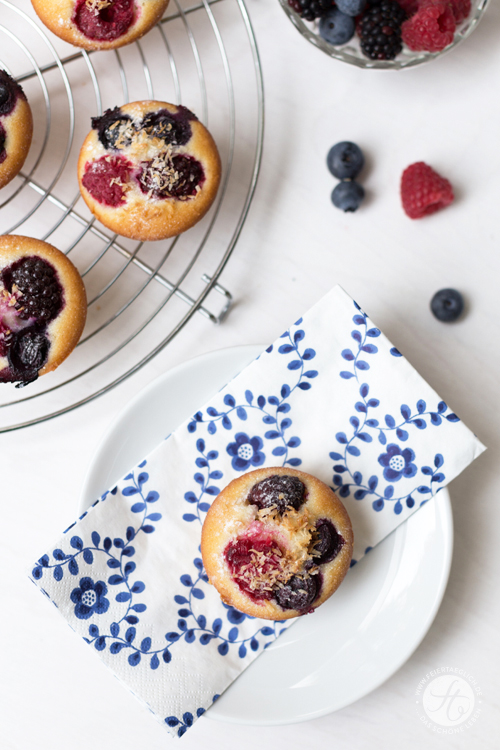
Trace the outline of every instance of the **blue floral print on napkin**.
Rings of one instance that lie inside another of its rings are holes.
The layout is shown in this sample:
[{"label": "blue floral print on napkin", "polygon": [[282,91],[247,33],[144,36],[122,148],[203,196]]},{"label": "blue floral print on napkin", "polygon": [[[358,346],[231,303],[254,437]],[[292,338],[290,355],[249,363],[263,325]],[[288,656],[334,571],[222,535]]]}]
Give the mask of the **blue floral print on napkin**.
[{"label": "blue floral print on napkin", "polygon": [[[220,601],[205,572],[199,548],[202,522],[214,499],[230,480],[260,466],[289,466],[311,471],[330,484],[344,501],[354,525],[356,561],[463,469],[484,448],[343,290],[336,288],[279,338],[256,361],[201,408],[65,531],[61,541],[33,565],[32,578],[105,662],[139,696],[175,736],[182,736],[244,668],[289,627],[292,621],[268,621],[248,616]],[[180,701],[181,687],[187,680],[189,697]]]}]

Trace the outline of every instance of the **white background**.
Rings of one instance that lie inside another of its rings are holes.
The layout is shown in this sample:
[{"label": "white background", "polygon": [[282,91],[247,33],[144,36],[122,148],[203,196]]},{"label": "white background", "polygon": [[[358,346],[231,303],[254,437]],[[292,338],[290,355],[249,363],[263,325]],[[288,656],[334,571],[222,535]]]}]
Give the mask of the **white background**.
[{"label": "white background", "polygon": [[[175,741],[114,678],[29,582],[25,569],[74,518],[81,486],[93,454],[109,424],[133,395],[159,374],[194,355],[235,344],[269,342],[337,282],[347,290],[490,450],[450,486],[455,524],[455,549],[448,590],[428,636],[401,670],[376,691],[351,706],[326,717],[301,724],[271,728],[238,726],[201,719],[180,741],[184,750],[222,748],[302,748],[372,749],[498,747],[498,626],[500,610],[496,572],[499,566],[498,375],[499,371],[498,322],[500,147],[499,137],[500,7],[493,1],[479,27],[459,48],[428,65],[402,72],[364,71],[330,59],[299,36],[275,0],[247,0],[262,57],[267,107],[264,157],[258,189],[243,234],[221,280],[237,301],[227,321],[218,329],[198,315],[175,341],[144,369],[109,394],[72,413],[36,427],[1,435],[1,624],[0,744],[7,750],[35,750],[103,748],[157,750]],[[475,726],[459,736],[441,737],[424,727],[415,713],[414,689],[427,672],[440,666],[457,666],[474,675],[483,690],[482,713]],[[408,219],[400,207],[398,188],[402,169],[418,159],[428,162],[452,182],[458,199],[445,211],[417,222]],[[368,199],[357,213],[345,215],[332,207],[329,196],[335,182],[324,165],[329,146],[344,139],[356,141],[366,152],[367,166],[362,176]],[[465,293],[468,310],[462,322],[447,326],[432,318],[428,303],[435,290],[449,285]]]}]

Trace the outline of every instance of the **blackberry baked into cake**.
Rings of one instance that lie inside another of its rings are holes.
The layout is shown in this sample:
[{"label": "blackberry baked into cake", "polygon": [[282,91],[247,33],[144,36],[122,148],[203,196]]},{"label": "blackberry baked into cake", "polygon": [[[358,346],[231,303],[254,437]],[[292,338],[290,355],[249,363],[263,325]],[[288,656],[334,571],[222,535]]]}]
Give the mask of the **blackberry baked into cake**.
[{"label": "blackberry baked into cake", "polygon": [[33,8],[45,26],[56,35],[65,41],[87,50],[98,50],[113,49],[130,43],[146,34],[161,18],[170,0],[32,0]]},{"label": "blackberry baked into cake", "polygon": [[188,108],[158,101],[139,101],[108,110],[100,117],[92,118],[92,129],[83,144],[78,161],[78,177],[82,196],[93,214],[112,231],[129,238],[142,241],[155,241],[175,236],[187,230],[203,217],[214,201],[220,181],[221,166],[218,151],[212,136]]},{"label": "blackberry baked into cake", "polygon": [[77,344],[85,324],[87,307],[85,289],[79,272],[70,260],[60,251],[44,241],[23,236],[5,235],[0,237],[0,382],[16,382],[18,387],[26,385],[59,366]]},{"label": "blackberry baked into cake", "polygon": [[30,149],[33,129],[32,113],[25,95],[21,87],[6,71],[0,70],[0,188],[4,186],[16,176],[22,167]]},{"label": "blackberry baked into cake", "polygon": [[206,572],[224,602],[249,615],[274,620],[288,619],[311,612],[328,599],[340,585],[350,565],[352,555],[353,535],[350,520],[343,504],[328,486],[312,475],[293,469],[279,467],[259,469],[245,474],[232,481],[217,497],[208,512],[202,530],[201,552]]}]

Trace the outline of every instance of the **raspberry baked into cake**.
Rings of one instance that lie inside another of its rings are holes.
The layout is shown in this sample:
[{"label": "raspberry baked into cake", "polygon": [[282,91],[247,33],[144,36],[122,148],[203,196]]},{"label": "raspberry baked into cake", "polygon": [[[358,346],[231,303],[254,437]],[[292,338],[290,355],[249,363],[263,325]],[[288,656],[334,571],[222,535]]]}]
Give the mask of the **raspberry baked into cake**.
[{"label": "raspberry baked into cake", "polygon": [[0,382],[15,382],[17,387],[24,386],[58,367],[76,346],[85,325],[87,307],[85,289],[79,272],[70,260],[60,251],[44,241],[22,236],[5,235],[0,237]]},{"label": "raspberry baked into cake", "polygon": [[107,110],[103,115],[92,119],[92,129],[83,144],[78,161],[78,177],[82,196],[93,214],[112,231],[129,238],[142,241],[160,240],[177,235],[187,230],[203,217],[214,201],[220,181],[221,167],[217,147],[211,135],[187,107],[156,101],[140,101]]},{"label": "raspberry baked into cake", "polygon": [[56,35],[65,41],[87,50],[98,50],[113,49],[130,43],[146,34],[161,18],[170,0],[32,0],[33,8],[46,27]]},{"label": "raspberry baked into cake", "polygon": [[231,482],[217,497],[207,514],[202,531],[201,551],[206,573],[224,602],[249,615],[267,619],[282,620],[312,612],[332,595],[341,583],[350,565],[352,555],[353,535],[350,520],[343,504],[329,487],[312,475],[292,469],[279,467],[260,469],[245,474]]},{"label": "raspberry baked into cake", "polygon": [[33,129],[32,113],[25,95],[20,85],[5,71],[0,70],[0,188],[4,186],[16,176],[22,167],[30,149]]}]

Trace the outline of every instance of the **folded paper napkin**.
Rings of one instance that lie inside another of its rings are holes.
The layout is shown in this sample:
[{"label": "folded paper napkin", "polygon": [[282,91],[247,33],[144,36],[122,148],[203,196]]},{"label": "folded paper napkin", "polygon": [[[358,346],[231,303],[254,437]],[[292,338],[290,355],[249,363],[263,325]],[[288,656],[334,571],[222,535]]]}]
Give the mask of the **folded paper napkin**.
[{"label": "folded paper napkin", "polygon": [[463,470],[485,448],[344,291],[336,286],[272,345],[90,508],[37,562],[31,573],[33,580],[57,606],[59,611],[122,681],[139,697],[174,735],[180,736],[257,656],[294,621],[274,622],[251,618],[222,603],[215,589],[207,582],[199,552],[201,525],[211,502],[223,486],[243,472],[262,466],[296,466],[333,486],[346,505],[354,530],[354,561],[363,556]]}]

